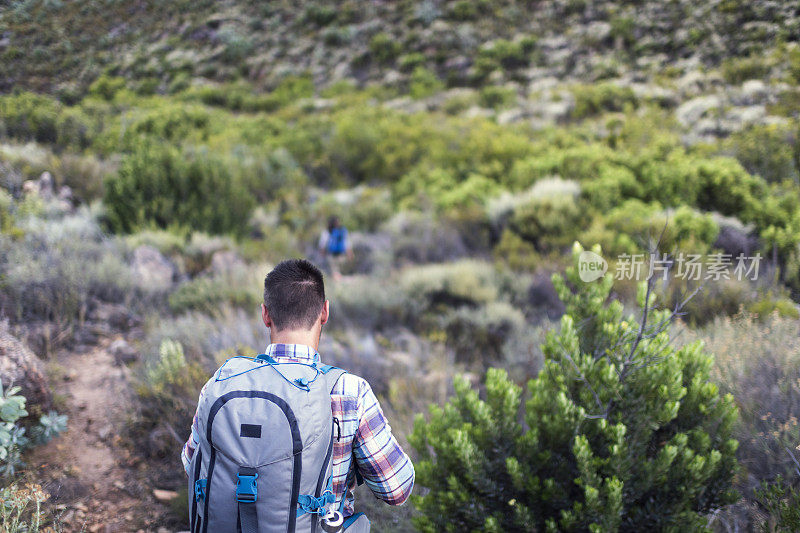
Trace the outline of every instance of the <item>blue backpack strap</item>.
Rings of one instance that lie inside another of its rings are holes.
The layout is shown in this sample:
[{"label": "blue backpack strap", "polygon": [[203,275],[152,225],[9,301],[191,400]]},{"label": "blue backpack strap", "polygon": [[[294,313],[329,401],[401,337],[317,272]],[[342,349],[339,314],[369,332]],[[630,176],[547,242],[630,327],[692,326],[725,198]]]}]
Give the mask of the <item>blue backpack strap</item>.
[{"label": "blue backpack strap", "polygon": [[238,506],[238,515],[237,520],[241,533],[256,533],[259,531],[258,526],[258,518],[255,504],[258,498],[257,482],[258,474],[255,469],[247,467],[241,467],[237,475],[237,482],[235,495]]},{"label": "blue backpack strap", "polygon": [[274,358],[266,354],[260,354],[255,357],[256,360],[261,360],[265,361],[270,364],[277,364],[277,363]]}]

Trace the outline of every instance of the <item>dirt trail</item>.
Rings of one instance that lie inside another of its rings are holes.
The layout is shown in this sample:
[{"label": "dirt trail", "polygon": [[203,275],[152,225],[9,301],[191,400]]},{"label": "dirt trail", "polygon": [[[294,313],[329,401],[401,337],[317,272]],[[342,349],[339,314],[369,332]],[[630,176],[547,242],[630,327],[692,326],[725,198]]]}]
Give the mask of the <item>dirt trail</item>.
[{"label": "dirt trail", "polygon": [[63,531],[115,532],[166,531],[159,526],[166,521],[167,507],[155,499],[152,487],[146,481],[144,467],[130,453],[120,435],[131,412],[132,394],[128,367],[115,364],[113,356],[106,350],[114,338],[102,340],[88,351],[62,354],[57,359],[64,376],[54,378],[51,384],[55,394],[63,399],[62,405],[69,417],[67,432],[34,452],[29,460],[43,486],[51,495],[51,511],[62,525]]}]

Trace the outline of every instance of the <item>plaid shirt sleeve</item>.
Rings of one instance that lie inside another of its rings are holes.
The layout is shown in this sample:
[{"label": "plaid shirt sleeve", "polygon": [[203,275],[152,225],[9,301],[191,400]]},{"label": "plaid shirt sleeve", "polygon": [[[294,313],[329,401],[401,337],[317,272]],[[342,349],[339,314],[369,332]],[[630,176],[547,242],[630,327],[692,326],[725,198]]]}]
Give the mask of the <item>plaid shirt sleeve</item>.
[{"label": "plaid shirt sleeve", "polygon": [[363,385],[359,391],[358,406],[359,423],[353,440],[353,457],[364,480],[375,496],[391,505],[401,505],[406,501],[412,492],[415,476],[413,464],[408,456],[402,449],[393,435],[378,401],[367,381],[362,381]]}]

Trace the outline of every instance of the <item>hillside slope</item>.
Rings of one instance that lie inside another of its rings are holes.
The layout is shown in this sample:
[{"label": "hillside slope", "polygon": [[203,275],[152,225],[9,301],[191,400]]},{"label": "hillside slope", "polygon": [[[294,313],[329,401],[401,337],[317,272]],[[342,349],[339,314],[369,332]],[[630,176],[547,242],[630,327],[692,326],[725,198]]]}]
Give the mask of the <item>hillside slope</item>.
[{"label": "hillside slope", "polygon": [[404,83],[419,66],[432,71],[449,86],[470,86],[509,81],[526,82],[544,75],[587,80],[613,77],[629,69],[650,77],[668,68],[717,67],[728,57],[753,57],[763,60],[777,44],[796,41],[800,32],[800,8],[795,1],[716,0],[711,2],[641,0],[620,2],[576,0],[427,1],[261,2],[251,1],[203,2],[139,0],[132,2],[85,0],[33,0],[0,3],[0,82],[0,92],[23,88],[58,93],[72,99],[104,72],[136,81],[142,91],[167,92],[186,85],[193,77],[216,81],[247,80],[267,89],[288,75],[310,73],[318,86],[349,78],[363,82]]}]

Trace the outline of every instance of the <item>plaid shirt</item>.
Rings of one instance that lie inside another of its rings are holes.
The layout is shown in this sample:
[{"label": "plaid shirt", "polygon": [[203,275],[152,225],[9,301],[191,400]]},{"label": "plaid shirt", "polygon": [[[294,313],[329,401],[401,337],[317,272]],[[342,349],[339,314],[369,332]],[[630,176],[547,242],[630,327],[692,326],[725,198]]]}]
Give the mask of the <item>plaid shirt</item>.
[{"label": "plaid shirt", "polygon": [[[332,460],[333,490],[338,508],[347,488],[347,497],[344,516],[352,515],[354,511],[354,500],[355,476],[352,472],[356,469],[375,496],[391,505],[402,505],[411,493],[415,476],[413,464],[396,440],[377,400],[369,384],[363,378],[350,374],[344,374],[338,381],[331,394],[332,415],[340,423],[341,439],[338,431],[334,442]],[[265,353],[279,362],[296,362],[311,363],[319,360],[319,354],[309,346],[294,344],[270,344]],[[195,414],[190,438],[183,447],[181,458],[188,475],[189,463],[199,443],[197,414]],[[200,393],[201,399],[205,389],[205,385]],[[344,487],[349,478],[349,485]]]}]

